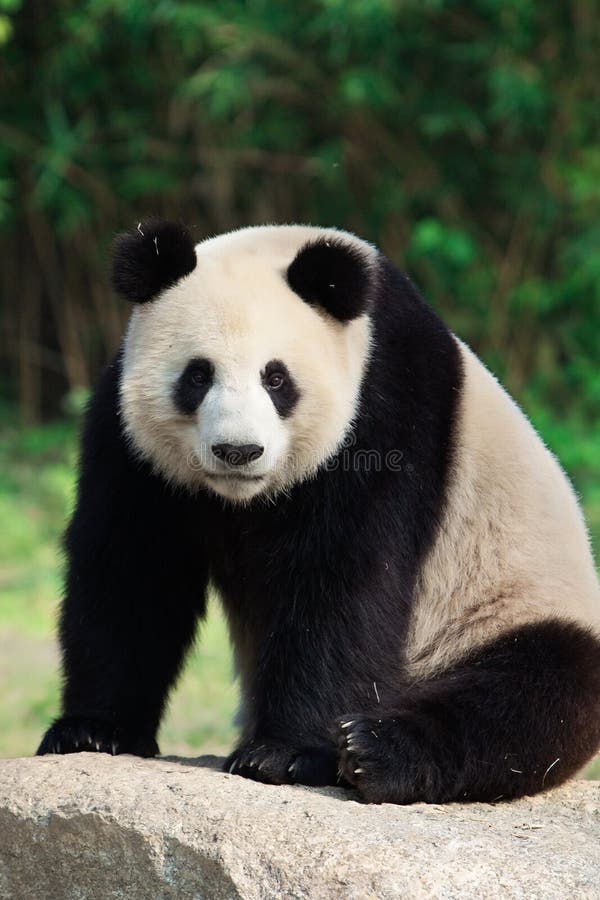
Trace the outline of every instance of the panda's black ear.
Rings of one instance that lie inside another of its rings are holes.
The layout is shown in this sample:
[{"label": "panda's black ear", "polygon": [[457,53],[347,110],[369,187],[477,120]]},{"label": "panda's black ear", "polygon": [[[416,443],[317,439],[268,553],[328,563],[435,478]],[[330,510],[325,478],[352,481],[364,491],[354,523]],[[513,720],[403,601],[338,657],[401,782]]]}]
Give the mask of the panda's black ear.
[{"label": "panda's black ear", "polygon": [[292,290],[310,304],[318,306],[342,322],[350,321],[366,311],[370,297],[373,268],[367,253],[342,238],[321,237],[302,246],[287,271],[287,281]]},{"label": "panda's black ear", "polygon": [[144,303],[154,298],[163,290],[173,285],[195,268],[197,259],[192,238],[186,226],[158,219],[145,219],[129,232],[119,234],[113,244],[112,255],[111,281],[116,292],[133,302]]}]

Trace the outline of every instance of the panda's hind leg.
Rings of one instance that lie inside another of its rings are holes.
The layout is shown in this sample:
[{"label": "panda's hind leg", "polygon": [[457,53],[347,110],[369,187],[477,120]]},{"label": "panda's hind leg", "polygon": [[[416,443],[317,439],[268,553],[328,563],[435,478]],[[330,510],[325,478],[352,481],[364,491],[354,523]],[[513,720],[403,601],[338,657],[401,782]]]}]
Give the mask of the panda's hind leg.
[{"label": "panda's hind leg", "polygon": [[600,745],[600,641],[587,630],[563,621],[550,621],[517,629],[477,650],[442,674],[402,690],[396,708],[370,714],[344,715],[335,725],[340,777],[357,788],[366,801],[399,803],[510,799],[544,790],[563,782],[589,760]]}]

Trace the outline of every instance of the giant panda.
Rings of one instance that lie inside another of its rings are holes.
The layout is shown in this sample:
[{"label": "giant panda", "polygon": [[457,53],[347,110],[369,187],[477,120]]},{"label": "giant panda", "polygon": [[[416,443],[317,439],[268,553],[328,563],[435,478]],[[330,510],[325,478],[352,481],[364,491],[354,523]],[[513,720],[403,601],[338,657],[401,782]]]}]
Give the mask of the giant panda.
[{"label": "giant panda", "polygon": [[490,801],[539,792],[563,781],[589,760],[600,744],[600,592],[582,514],[567,479],[524,415],[468,347],[450,332],[406,277],[371,244],[340,230],[299,226],[250,227],[194,244],[185,226],[149,219],[115,240],[111,281],[134,308],[120,351],[101,377],[84,424],[77,505],[65,538],[68,567],[60,625],[64,675],[62,713],[43,737],[39,754],[88,750],[154,756],[163,708],[205,611],[208,584],[218,590],[228,622],[242,694],[241,739],[225,765],[226,771],[267,783],[339,784],[356,789],[366,802]]}]

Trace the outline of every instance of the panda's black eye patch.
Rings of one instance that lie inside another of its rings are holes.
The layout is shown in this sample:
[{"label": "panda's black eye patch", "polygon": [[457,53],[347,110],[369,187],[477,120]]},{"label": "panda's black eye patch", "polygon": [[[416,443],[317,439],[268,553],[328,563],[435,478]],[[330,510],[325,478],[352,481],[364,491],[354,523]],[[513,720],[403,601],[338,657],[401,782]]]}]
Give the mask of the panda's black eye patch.
[{"label": "panda's black eye patch", "polygon": [[300,396],[297,386],[284,363],[279,360],[271,360],[261,373],[262,384],[270,396],[274,406],[280,416],[284,419],[291,414]]},{"label": "panda's black eye patch", "polygon": [[192,415],[198,408],[213,383],[214,377],[214,366],[208,359],[196,358],[189,361],[176,383],[174,390],[174,401],[178,410],[185,415]]}]

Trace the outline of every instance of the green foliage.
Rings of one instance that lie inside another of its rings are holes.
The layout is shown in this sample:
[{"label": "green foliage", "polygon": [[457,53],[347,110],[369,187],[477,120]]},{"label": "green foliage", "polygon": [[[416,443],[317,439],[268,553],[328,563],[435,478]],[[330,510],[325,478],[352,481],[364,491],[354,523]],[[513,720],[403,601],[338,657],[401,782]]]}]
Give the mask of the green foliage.
[{"label": "green foliage", "polygon": [[66,520],[70,508],[73,490],[74,438],[72,425],[62,423],[23,432],[10,423],[0,425],[0,520],[3,524],[3,538],[0,544],[0,592],[2,596],[2,620],[4,624],[25,625],[29,634],[35,635],[49,633],[57,600],[60,595],[60,560],[57,544],[57,527]]},{"label": "green foliage", "polygon": [[[85,383],[116,342],[117,324],[102,321],[100,297],[91,316],[86,285],[101,283],[103,257],[112,232],[153,210],[185,218],[205,233],[253,221],[301,219],[349,227],[378,242],[389,255],[407,266],[430,299],[518,393],[526,388],[558,417],[575,412],[588,423],[596,412],[600,390],[597,361],[600,326],[600,150],[600,120],[595,72],[600,46],[600,9],[596,0],[566,6],[525,0],[457,2],[402,0],[310,0],[306,3],[229,0],[215,5],[181,0],[62,0],[46,5],[2,0],[4,55],[0,76],[4,110],[0,132],[0,221],[9,252],[23,263],[7,272],[6,313],[14,335],[25,327],[15,303],[27,267],[40,282],[32,290],[46,315],[32,339],[44,333],[44,349],[58,349],[62,374],[20,398],[35,412],[64,389]],[[43,353],[24,360],[40,378],[47,366],[58,364]],[[68,315],[71,305],[85,336],[77,341]],[[6,364],[15,386],[14,358]]]}]

